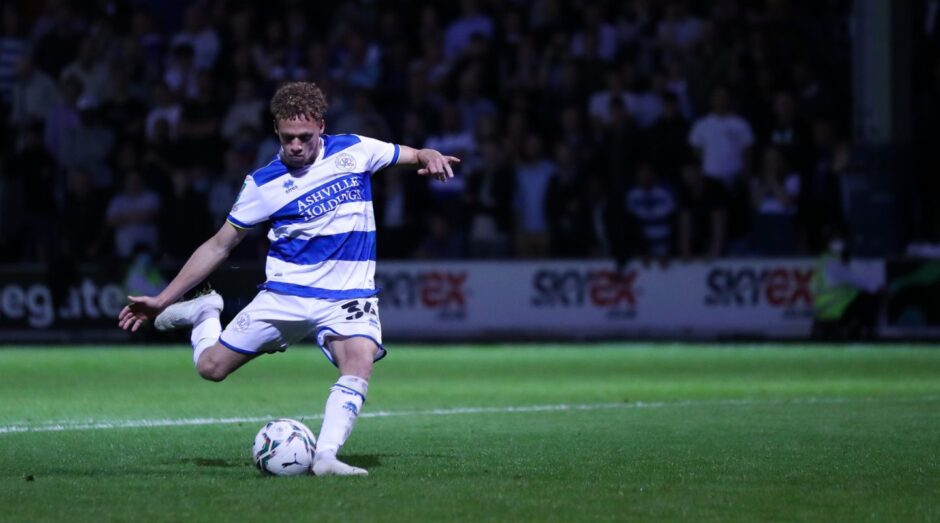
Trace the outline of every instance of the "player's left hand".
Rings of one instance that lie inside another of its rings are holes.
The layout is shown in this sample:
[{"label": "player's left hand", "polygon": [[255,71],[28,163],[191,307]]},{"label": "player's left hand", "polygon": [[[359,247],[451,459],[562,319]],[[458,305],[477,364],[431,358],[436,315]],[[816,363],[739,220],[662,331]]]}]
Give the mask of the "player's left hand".
[{"label": "player's left hand", "polygon": [[454,174],[450,164],[455,164],[460,163],[460,159],[453,156],[446,156],[434,150],[428,150],[432,155],[430,159],[424,164],[422,168],[417,171],[418,174],[424,176],[432,176],[440,181],[445,182],[450,178],[454,178]]},{"label": "player's left hand", "polygon": [[119,314],[119,327],[124,330],[129,330],[135,333],[145,321],[153,319],[161,312],[162,308],[156,298],[148,296],[128,296],[129,304],[124,307]]}]

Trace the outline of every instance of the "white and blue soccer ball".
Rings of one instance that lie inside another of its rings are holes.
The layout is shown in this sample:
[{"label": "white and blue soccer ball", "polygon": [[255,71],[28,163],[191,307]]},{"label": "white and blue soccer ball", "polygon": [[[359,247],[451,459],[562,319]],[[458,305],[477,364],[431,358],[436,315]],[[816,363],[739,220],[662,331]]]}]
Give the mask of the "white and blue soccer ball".
[{"label": "white and blue soccer ball", "polygon": [[310,472],[316,448],[315,436],[306,425],[299,421],[285,418],[271,421],[261,428],[255,438],[252,451],[253,460],[257,468],[264,474],[280,476],[306,474]]}]

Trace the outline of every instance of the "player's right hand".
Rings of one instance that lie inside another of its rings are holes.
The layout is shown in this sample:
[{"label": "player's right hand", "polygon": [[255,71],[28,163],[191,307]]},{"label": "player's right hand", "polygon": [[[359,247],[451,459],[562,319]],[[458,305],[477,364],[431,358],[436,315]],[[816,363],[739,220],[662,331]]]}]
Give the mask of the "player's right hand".
[{"label": "player's right hand", "polygon": [[129,303],[123,308],[119,314],[119,327],[124,330],[129,330],[135,333],[145,321],[154,319],[162,310],[157,298],[148,296],[128,296]]}]

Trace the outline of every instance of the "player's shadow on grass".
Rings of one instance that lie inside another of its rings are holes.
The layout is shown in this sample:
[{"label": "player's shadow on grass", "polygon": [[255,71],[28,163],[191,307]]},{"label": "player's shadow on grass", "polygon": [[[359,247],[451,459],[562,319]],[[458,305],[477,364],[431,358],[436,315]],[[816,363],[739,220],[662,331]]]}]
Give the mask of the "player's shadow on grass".
[{"label": "player's shadow on grass", "polygon": [[[199,467],[228,468],[251,466],[251,463],[247,463],[243,460],[227,459],[191,458],[185,458],[178,461],[186,465],[194,465]],[[382,466],[380,455],[366,454],[361,455],[351,454],[349,455],[343,455],[340,459],[351,465],[368,469]]]},{"label": "player's shadow on grass", "polygon": [[179,460],[182,464],[192,464],[201,467],[217,467],[226,468],[241,467],[246,465],[246,462],[242,460],[197,458],[187,458]]},{"label": "player's shadow on grass", "polygon": [[347,455],[341,455],[340,459],[350,465],[367,469],[378,467],[382,466],[379,455],[369,454],[363,454],[359,455],[355,454],[351,454]]}]

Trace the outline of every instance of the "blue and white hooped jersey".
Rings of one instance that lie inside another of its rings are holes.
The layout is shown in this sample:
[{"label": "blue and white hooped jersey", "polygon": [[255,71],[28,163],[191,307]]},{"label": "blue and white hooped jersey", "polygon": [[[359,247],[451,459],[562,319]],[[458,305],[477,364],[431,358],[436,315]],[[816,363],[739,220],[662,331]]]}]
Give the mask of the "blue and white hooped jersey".
[{"label": "blue and white hooped jersey", "polygon": [[266,281],[261,287],[275,293],[327,299],[359,298],[376,295],[374,277],[376,254],[376,240],[370,176],[375,172],[398,161],[400,146],[366,137],[351,135],[322,135],[318,156],[312,164],[291,171],[277,156],[266,166],[249,175],[227,219],[234,226],[245,229],[270,219],[272,225],[268,235],[271,244],[266,263]]}]

